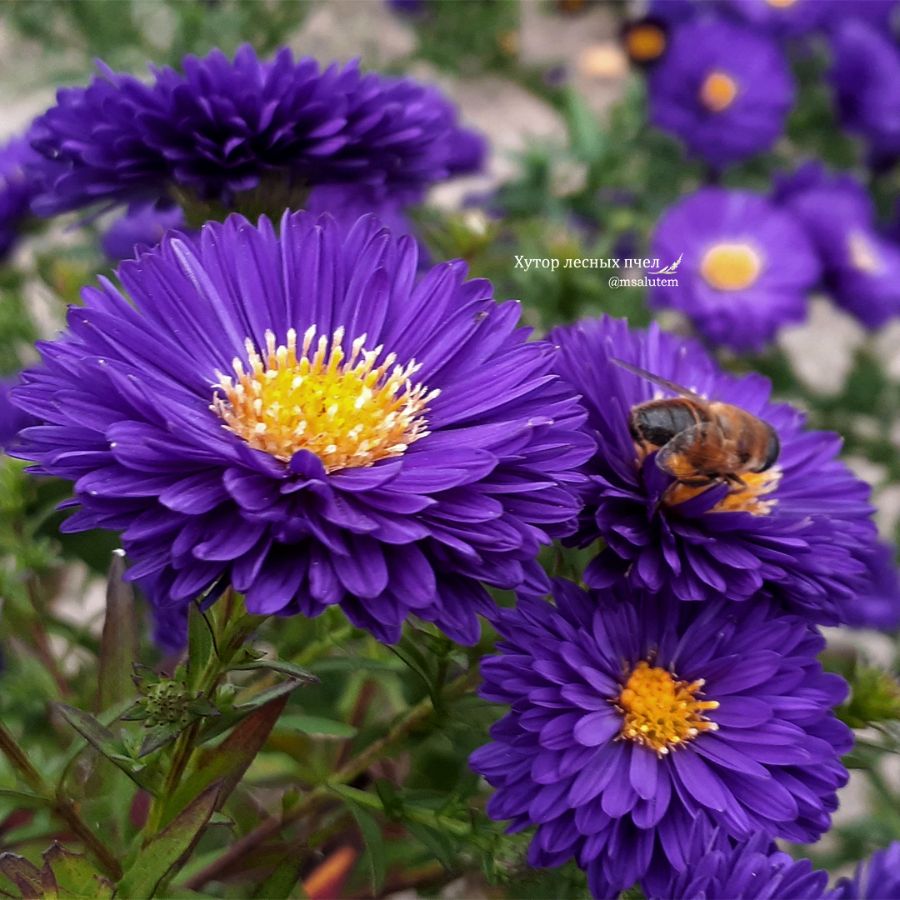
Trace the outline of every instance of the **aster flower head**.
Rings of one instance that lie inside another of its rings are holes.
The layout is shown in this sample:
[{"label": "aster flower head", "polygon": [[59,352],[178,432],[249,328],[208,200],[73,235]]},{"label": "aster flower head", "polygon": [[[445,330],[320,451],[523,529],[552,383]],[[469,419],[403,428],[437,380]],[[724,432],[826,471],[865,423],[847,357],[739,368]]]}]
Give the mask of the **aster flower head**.
[{"label": "aster flower head", "polygon": [[850,174],[829,175],[818,163],[807,163],[790,176],[781,178],[777,184],[776,199],[800,220],[815,245],[824,273],[825,283],[837,303],[870,328],[880,327],[891,317],[900,313],[900,246],[882,234],[877,225],[874,203],[863,185]]},{"label": "aster flower head", "polygon": [[[584,547],[602,539],[604,548],[584,572],[587,585],[601,589],[623,578],[632,588],[658,592],[665,590],[681,601],[709,601],[722,596],[745,602],[764,589],[816,621],[831,623],[841,620],[841,606],[855,596],[867,580],[864,558],[876,540],[867,485],[858,479],[837,459],[841,440],[834,434],[805,430],[803,414],[789,405],[771,402],[769,381],[756,374],[738,377],[723,373],[700,345],[660,331],[654,324],[647,330],[631,330],[626,321],[606,318],[555,329],[549,337],[561,348],[557,371],[580,392],[589,415],[587,428],[597,441],[597,452],[588,467],[589,481],[578,532],[571,540]],[[773,466],[740,474],[744,485],[713,482],[711,486],[680,484],[657,465],[657,452],[637,444],[629,430],[630,410],[640,403],[676,395],[613,363],[613,357],[689,389],[704,399],[734,405],[772,427],[781,449]]]},{"label": "aster flower head", "polygon": [[0,260],[7,255],[20,235],[22,224],[30,214],[30,206],[35,190],[35,185],[25,168],[37,157],[32,150],[26,137],[14,137],[0,147]]},{"label": "aster flower head", "polygon": [[439,265],[417,280],[417,253],[413,239],[393,236],[371,216],[360,219],[348,232],[331,218],[286,213],[279,234],[264,217],[257,228],[239,216],[206,225],[194,239],[174,234],[119,268],[120,287],[106,281],[84,292],[85,306],[70,310],[67,333],[41,348],[45,365],[26,373],[16,401],[47,424],[25,431],[23,456],[36,462],[35,471],[73,480],[81,508],[65,525],[68,531],[99,527],[122,531],[132,580],[155,576],[173,606],[227,583],[243,593],[250,612],[316,615],[333,603],[383,640],[396,641],[407,613],[435,622],[457,641],[472,642],[479,633],[477,614],[494,608],[483,584],[512,588],[546,583],[535,557],[548,536],[567,532],[578,507],[579,467],[593,450],[579,405],[568,387],[551,373],[554,349],[518,327],[519,304],[494,302],[488,281],[466,281],[462,262]]},{"label": "aster flower head", "polygon": [[829,827],[829,815],[837,806],[835,791],[848,780],[839,756],[851,746],[851,733],[830,711],[846,695],[846,683],[838,676],[824,673],[815,657],[825,642],[802,617],[786,614],[765,599],[743,605],[720,600],[697,606],[624,592],[589,594],[561,580],[554,585],[555,606],[530,597],[500,614],[498,654],[482,661],[483,698],[510,706],[510,712],[491,729],[492,743],[474,752],[470,764],[496,789],[487,809],[492,818],[511,820],[511,831],[537,826],[528,859],[535,866],[558,866],[573,857],[587,871],[593,895],[605,898],[642,880],[650,894],[662,891],[673,873],[685,873],[696,864],[691,843],[711,838],[714,827],[733,840],[748,840],[758,832],[800,841],[814,840]]},{"label": "aster flower head", "polygon": [[651,248],[654,255],[665,261],[681,259],[677,272],[677,285],[652,287],[650,297],[655,306],[675,308],[687,316],[709,342],[741,351],[760,351],[784,324],[805,319],[807,294],[817,282],[820,270],[817,255],[799,220],[765,198],[749,191],[704,188],[682,199],[664,213],[656,227]]},{"label": "aster flower head", "polygon": [[829,900],[884,900],[888,898],[900,897],[900,841],[895,841],[887,847],[872,854],[869,860],[860,863],[853,877],[841,879],[828,895]]},{"label": "aster flower head", "polygon": [[170,195],[173,186],[192,197],[231,206],[237,193],[263,188],[274,179],[283,195],[285,182],[301,194],[316,184],[346,183],[388,185],[403,189],[418,188],[459,172],[461,144],[471,160],[471,137],[457,126],[455,107],[436,90],[408,79],[361,73],[356,63],[321,68],[316,60],[307,57],[296,59],[284,48],[269,62],[259,61],[250,45],[238,49],[233,61],[216,49],[204,58],[186,57],[182,73],[169,68],[154,69],[152,84],[104,68],[88,87],[60,90],[56,105],[35,122],[33,144],[46,158],[37,169],[43,189],[34,206],[41,214],[53,214],[94,204],[151,201]]},{"label": "aster flower head", "polygon": [[862,137],[868,144],[873,163],[877,165],[890,164],[900,152],[900,51],[885,31],[874,24],[857,18],[848,18],[834,27],[831,32],[833,64],[830,76],[841,121],[847,130]]},{"label": "aster flower head", "polygon": [[703,15],[686,22],[672,33],[666,53],[649,75],[649,118],[654,125],[675,135],[683,141],[690,153],[718,168],[769,149],[783,131],[786,118],[794,99],[793,81],[781,48],[776,42],[748,27],[718,18]]},{"label": "aster flower head", "polygon": [[773,900],[778,897],[794,900],[821,900],[826,897],[827,872],[813,870],[809,860],[796,860],[774,846],[771,837],[764,833],[758,833],[746,841],[732,843],[716,832],[710,840],[699,829],[691,837],[692,848],[687,855],[696,862],[683,872],[675,873],[660,894],[651,896],[649,900],[666,900],[670,898],[728,898],[732,900]]}]

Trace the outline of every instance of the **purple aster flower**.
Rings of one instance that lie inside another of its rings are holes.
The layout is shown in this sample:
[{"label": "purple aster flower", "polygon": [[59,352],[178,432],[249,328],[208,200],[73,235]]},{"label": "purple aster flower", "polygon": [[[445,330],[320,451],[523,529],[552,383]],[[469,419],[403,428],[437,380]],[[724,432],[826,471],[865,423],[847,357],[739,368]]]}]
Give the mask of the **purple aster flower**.
[{"label": "purple aster flower", "polygon": [[824,271],[825,283],[837,303],[870,328],[878,328],[900,311],[900,246],[882,234],[878,228],[874,203],[865,188],[850,174],[829,176],[818,163],[807,163],[791,176],[779,180],[775,197],[802,222],[816,247]]},{"label": "purple aster flower", "polygon": [[759,833],[746,841],[733,844],[716,833],[711,839],[702,835],[692,834],[691,847],[686,856],[695,862],[684,871],[675,874],[658,895],[651,895],[650,900],[725,898],[729,900],[773,900],[778,897],[794,900],[822,900],[826,895],[828,877],[826,872],[813,870],[809,860],[797,861],[774,845],[769,834]]},{"label": "purple aster flower", "polygon": [[[623,577],[635,590],[669,591],[682,601],[710,601],[723,595],[735,601],[749,600],[763,588],[816,621],[831,623],[840,621],[842,605],[852,599],[868,581],[864,558],[876,541],[867,485],[856,478],[837,457],[842,442],[836,434],[805,430],[803,414],[790,405],[772,403],[769,380],[755,374],[739,377],[723,373],[699,345],[660,331],[654,324],[647,331],[630,330],[626,321],[604,318],[554,330],[549,337],[561,347],[556,370],[581,393],[589,414],[588,427],[599,446],[588,468],[590,483],[585,495],[586,504],[574,542],[586,547],[600,538],[604,548],[585,571],[585,582],[592,587],[605,587]],[[774,465],[759,472],[742,472],[743,485],[690,486],[677,482],[656,464],[656,453],[637,445],[629,430],[630,410],[641,402],[674,395],[613,363],[614,357],[690,389],[707,399],[737,406],[768,424],[777,436],[781,450]]]},{"label": "purple aster flower", "polygon": [[168,654],[180,653],[187,644],[189,606],[182,604],[173,605],[165,591],[165,583],[158,578],[151,576],[139,580],[137,585],[147,604],[151,620],[153,641],[160,650]]},{"label": "purple aster flower", "polygon": [[900,5],[897,0],[866,0],[862,3],[857,0],[827,0],[821,3],[823,9],[822,22],[826,28],[837,27],[849,19],[861,19],[886,33],[890,33],[892,22],[896,17],[897,10]]},{"label": "purple aster flower", "polygon": [[181,73],[168,68],[154,70],[151,85],[104,68],[88,87],[60,90],[56,105],[36,121],[33,144],[46,158],[39,172],[43,189],[34,206],[40,214],[52,214],[96,203],[133,203],[164,198],[172,185],[203,200],[232,205],[238,192],[267,187],[274,178],[283,197],[286,182],[300,192],[320,183],[386,184],[399,188],[419,188],[457,172],[459,146],[469,140],[458,128],[455,107],[438,91],[408,79],[361,73],[356,63],[322,69],[312,57],[295,60],[288,49],[281,50],[271,62],[261,62],[247,45],[231,60],[218,50],[203,58],[186,57]]},{"label": "purple aster flower", "polygon": [[869,628],[884,631],[894,631],[900,629],[900,573],[897,568],[894,551],[892,547],[880,541],[864,559],[868,570],[868,579],[866,585],[859,594],[842,605],[842,618],[847,625],[856,628]]},{"label": "purple aster flower", "polygon": [[26,427],[38,424],[38,419],[22,410],[12,402],[10,395],[11,390],[19,383],[19,375],[0,378],[0,453],[16,446],[18,433]]},{"label": "purple aster flower", "polygon": [[750,25],[778,37],[792,37],[809,33],[820,26],[828,14],[827,8],[830,3],[822,0],[721,0],[724,7]]},{"label": "purple aster flower", "polygon": [[680,260],[674,279],[678,284],[651,288],[650,299],[656,306],[674,308],[685,314],[708,341],[740,351],[760,351],[783,325],[805,319],[808,293],[817,283],[821,271],[815,250],[796,217],[759,195],[746,191],[705,188],[680,200],[662,215],[652,239],[652,254],[665,264]]},{"label": "purple aster flower", "polygon": [[183,228],[184,222],[183,212],[176,206],[159,206],[155,204],[143,204],[128,211],[114,222],[102,237],[102,248],[107,257],[114,262],[133,257],[138,249],[154,247],[169,229]]},{"label": "purple aster flower", "polygon": [[895,900],[900,897],[900,841],[895,841],[887,847],[874,853],[869,860],[859,865],[853,878],[842,878],[829,895],[829,900]]},{"label": "purple aster flower", "polygon": [[885,31],[863,20],[852,18],[842,22],[832,30],[831,39],[833,58],[831,77],[838,109],[844,127],[867,140],[873,163],[878,166],[890,164],[900,152],[900,51]]},{"label": "purple aster flower", "polygon": [[496,790],[487,810],[494,819],[511,819],[510,831],[538,826],[528,854],[530,865],[557,866],[574,857],[587,872],[593,895],[604,898],[641,880],[650,894],[662,892],[672,872],[696,871],[690,835],[706,841],[715,827],[734,840],[749,840],[757,831],[798,841],[814,841],[826,830],[837,800],[834,792],[848,780],[839,756],[851,747],[851,732],[830,711],[846,695],[847,685],[839,676],[825,673],[815,658],[825,640],[800,617],[786,614],[765,599],[738,605],[719,600],[700,606],[647,597],[588,594],[568,582],[555,583],[555,607],[537,599],[520,599],[517,609],[501,611],[496,623],[501,636],[497,654],[482,661],[483,698],[510,706],[510,712],[491,729],[492,743],[474,752],[470,763]]},{"label": "purple aster flower", "polygon": [[783,132],[786,118],[794,100],[794,87],[790,71],[782,50],[775,41],[747,27],[714,17],[701,16],[680,26],[672,33],[667,51],[649,75],[649,116],[653,124],[679,137],[691,153],[718,167],[741,160],[769,149]]},{"label": "purple aster flower", "polygon": [[0,260],[8,254],[19,237],[23,223],[30,216],[30,206],[36,185],[26,172],[26,167],[36,156],[30,147],[26,138],[18,137],[10,140],[0,148]]},{"label": "purple aster flower", "polygon": [[546,580],[535,556],[550,536],[567,532],[579,507],[577,471],[593,449],[577,399],[553,373],[553,345],[527,341],[516,302],[496,303],[486,280],[465,281],[464,263],[438,265],[418,280],[415,241],[390,235],[373,217],[363,217],[347,232],[332,219],[303,212],[283,217],[279,234],[265,217],[256,228],[239,215],[204,227],[195,239],[169,233],[157,248],[119,266],[120,288],[106,281],[84,291],[85,306],[70,310],[67,333],[41,348],[45,365],[26,373],[15,400],[48,424],[25,431],[22,457],[36,461],[35,472],[72,479],[81,509],[64,524],[69,531],[100,527],[122,531],[133,580],[156,575],[175,606],[227,582],[243,594],[251,612],[316,615],[338,603],[353,622],[392,642],[408,613],[435,622],[457,641],[473,642],[479,634],[477,615],[494,609],[484,585],[540,590]]}]

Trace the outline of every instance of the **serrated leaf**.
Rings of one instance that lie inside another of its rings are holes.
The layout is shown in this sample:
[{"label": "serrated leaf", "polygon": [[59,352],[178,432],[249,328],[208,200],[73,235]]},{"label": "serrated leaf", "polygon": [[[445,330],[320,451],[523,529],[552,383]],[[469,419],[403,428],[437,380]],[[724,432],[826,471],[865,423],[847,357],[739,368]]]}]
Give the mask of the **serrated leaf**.
[{"label": "serrated leaf", "polygon": [[290,714],[282,717],[278,724],[279,729],[293,730],[312,736],[321,736],[335,738],[352,738],[359,732],[355,727],[347,723],[318,716],[299,714]]},{"label": "serrated leaf", "polygon": [[106,611],[101,640],[99,666],[97,710],[101,712],[133,696],[134,692],[130,676],[137,657],[138,635],[134,590],[130,584],[124,581],[125,559],[120,550],[113,554],[109,570],[106,597]]},{"label": "serrated leaf", "polygon": [[212,784],[183,809],[175,818],[143,847],[132,865],[125,873],[118,886],[118,896],[132,900],[148,900],[156,894],[157,887],[193,848],[216,808],[219,798],[220,783]]},{"label": "serrated leaf", "polygon": [[295,664],[285,660],[260,658],[241,663],[230,667],[229,671],[250,670],[269,670],[292,677],[298,681],[309,684],[319,683],[320,679],[309,671]]},{"label": "serrated leaf", "polygon": [[181,785],[166,804],[162,821],[166,822],[175,812],[189,803],[213,782],[219,783],[220,806],[239,782],[257,754],[261,750],[285,706],[287,694],[273,700],[241,721],[222,744],[208,752],[203,762]]}]

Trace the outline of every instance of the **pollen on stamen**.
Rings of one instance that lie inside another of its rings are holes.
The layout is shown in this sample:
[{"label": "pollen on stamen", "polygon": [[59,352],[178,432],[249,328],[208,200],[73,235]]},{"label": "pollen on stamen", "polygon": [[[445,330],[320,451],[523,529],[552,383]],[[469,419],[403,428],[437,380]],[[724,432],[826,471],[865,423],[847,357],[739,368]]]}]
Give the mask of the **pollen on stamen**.
[{"label": "pollen on stamen", "polygon": [[623,717],[620,739],[627,739],[653,750],[659,756],[663,756],[693,740],[705,731],[717,731],[718,725],[705,714],[720,707],[718,701],[700,699],[705,682],[702,678],[691,682],[679,680],[666,669],[652,665],[643,659],[631,671],[619,696],[611,701]]},{"label": "pollen on stamen", "polygon": [[254,447],[286,462],[298,451],[307,450],[318,456],[327,471],[367,466],[385,458],[403,454],[411,444],[429,434],[424,413],[439,393],[411,380],[421,367],[415,360],[399,366],[396,354],[390,352],[379,362],[384,347],[366,350],[364,333],[352,341],[348,356],[343,348],[344,328],[337,328],[331,337],[317,334],[313,325],[303,335],[300,344],[295,329],[288,330],[284,344],[277,344],[273,331],[265,332],[265,348],[262,356],[251,339],[245,339],[246,360],[233,359],[233,376],[217,372],[211,409],[222,419],[224,427]]}]

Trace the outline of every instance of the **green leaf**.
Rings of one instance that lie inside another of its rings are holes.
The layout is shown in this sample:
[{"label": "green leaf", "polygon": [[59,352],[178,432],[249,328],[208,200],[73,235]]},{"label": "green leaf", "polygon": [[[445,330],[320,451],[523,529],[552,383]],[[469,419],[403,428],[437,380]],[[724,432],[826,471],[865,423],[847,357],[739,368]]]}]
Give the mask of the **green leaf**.
[{"label": "green leaf", "polygon": [[220,785],[217,781],[201,793],[190,803],[161,831],[142,848],[133,864],[125,873],[118,886],[118,896],[132,900],[143,900],[155,896],[157,887],[169,874],[183,857],[187,856],[201,836],[202,832],[216,808],[219,800]]},{"label": "green leaf", "polygon": [[314,674],[291,662],[279,659],[271,659],[261,658],[231,666],[229,671],[248,670],[269,670],[292,677],[298,681],[308,684],[319,683],[320,679]]},{"label": "green leaf", "polygon": [[373,816],[357,804],[347,800],[346,804],[358,826],[365,845],[364,861],[368,871],[372,895],[376,897],[380,895],[386,877],[385,849],[382,831],[380,826]]},{"label": "green leaf", "polygon": [[566,90],[564,100],[564,112],[569,132],[572,153],[582,162],[592,163],[598,160],[604,152],[606,143],[605,135],[597,117],[587,105],[579,93],[573,90]]},{"label": "green leaf", "polygon": [[318,737],[351,738],[357,734],[357,728],[347,723],[318,716],[299,714],[290,714],[282,717],[277,726],[281,729],[298,731],[305,734]]},{"label": "green leaf", "polygon": [[458,857],[452,841],[445,835],[430,827],[410,820],[405,819],[403,824],[407,831],[424,845],[448,871],[455,871],[458,867]]},{"label": "green leaf", "polygon": [[106,612],[101,641],[99,665],[97,710],[101,712],[133,696],[134,692],[130,675],[137,656],[138,636],[134,590],[123,578],[125,567],[124,553],[116,551],[113,555],[109,571],[106,598]]},{"label": "green leaf", "polygon": [[208,661],[216,652],[212,626],[205,614],[196,602],[190,606],[188,625],[188,647],[187,680],[188,687],[195,691],[199,690],[204,669]]},{"label": "green leaf", "polygon": [[0,789],[0,799],[8,800],[17,807],[35,808],[39,808],[51,805],[51,801],[44,797],[26,792],[12,789]]},{"label": "green leaf", "polygon": [[112,897],[114,892],[114,884],[97,871],[86,856],[68,851],[56,842],[43,854],[44,864],[42,875],[45,890],[44,897],[52,897],[51,889],[55,890],[55,896],[61,898],[84,898],[84,900],[105,900]]},{"label": "green leaf", "polygon": [[0,870],[19,890],[23,898],[42,898],[44,894],[41,871],[29,861],[23,857],[7,852],[0,855]]},{"label": "green leaf", "polygon": [[113,733],[100,722],[88,713],[65,704],[56,704],[56,707],[69,724],[106,758],[123,771],[137,784],[145,789],[154,791],[155,781],[141,763],[125,754],[119,741]]},{"label": "green leaf", "polygon": [[304,861],[302,856],[295,855],[284,859],[280,862],[254,892],[252,896],[261,900],[286,900],[291,896],[300,877]]},{"label": "green leaf", "polygon": [[223,804],[239,782],[257,754],[263,747],[286,704],[288,698],[286,694],[271,701],[241,721],[223,743],[207,752],[206,757],[200,765],[167,801],[161,821],[166,822],[180,809],[189,803],[214,782],[219,785],[219,805]]}]

